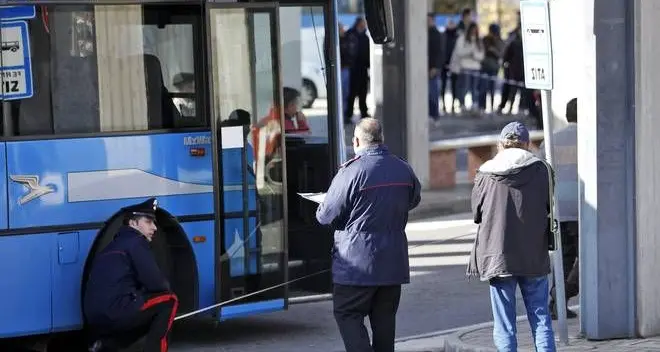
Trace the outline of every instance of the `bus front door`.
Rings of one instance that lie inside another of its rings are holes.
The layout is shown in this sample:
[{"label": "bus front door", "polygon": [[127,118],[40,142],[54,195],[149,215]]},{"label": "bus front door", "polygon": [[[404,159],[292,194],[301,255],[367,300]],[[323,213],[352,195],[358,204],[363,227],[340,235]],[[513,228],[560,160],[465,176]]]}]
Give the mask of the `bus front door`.
[{"label": "bus front door", "polygon": [[212,122],[216,221],[216,301],[229,303],[220,307],[218,314],[220,319],[224,319],[261,312],[286,309],[288,294],[286,284],[288,272],[287,244],[285,159],[283,149],[280,72],[278,6],[274,4],[218,4],[207,6],[207,47],[210,112]]}]

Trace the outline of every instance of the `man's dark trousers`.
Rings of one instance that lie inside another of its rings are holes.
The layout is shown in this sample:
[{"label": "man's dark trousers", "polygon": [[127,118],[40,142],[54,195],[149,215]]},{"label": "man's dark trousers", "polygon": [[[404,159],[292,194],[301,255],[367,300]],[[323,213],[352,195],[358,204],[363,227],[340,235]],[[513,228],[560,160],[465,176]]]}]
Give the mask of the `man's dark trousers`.
[{"label": "man's dark trousers", "polygon": [[[396,322],[396,317],[401,295],[401,285],[387,286],[350,286],[334,284],[333,297],[334,315],[347,352],[394,352],[394,345]],[[372,331],[373,341],[372,344],[363,321],[368,315]]]},{"label": "man's dark trousers", "polygon": [[355,99],[358,98],[361,117],[364,118],[369,116],[366,100],[368,94],[369,84],[369,72],[367,67],[353,67],[350,72],[350,77],[349,92],[345,109],[345,113],[344,115],[345,119],[349,119],[353,117]]}]

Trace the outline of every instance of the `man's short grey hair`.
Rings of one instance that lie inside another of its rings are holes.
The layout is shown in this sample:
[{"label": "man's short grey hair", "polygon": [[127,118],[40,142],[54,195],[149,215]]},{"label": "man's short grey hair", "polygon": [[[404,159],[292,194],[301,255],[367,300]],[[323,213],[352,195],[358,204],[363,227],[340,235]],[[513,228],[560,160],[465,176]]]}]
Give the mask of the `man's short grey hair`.
[{"label": "man's short grey hair", "polygon": [[377,119],[373,118],[365,118],[360,120],[360,121],[356,126],[354,134],[359,141],[366,146],[377,145],[383,143],[384,139],[382,127],[381,123]]}]

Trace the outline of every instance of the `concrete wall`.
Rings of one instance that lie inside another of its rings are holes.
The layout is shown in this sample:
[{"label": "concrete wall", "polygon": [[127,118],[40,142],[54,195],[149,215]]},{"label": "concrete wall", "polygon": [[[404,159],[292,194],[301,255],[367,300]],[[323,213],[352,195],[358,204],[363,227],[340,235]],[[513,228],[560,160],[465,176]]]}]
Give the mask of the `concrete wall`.
[{"label": "concrete wall", "polygon": [[407,150],[408,160],[420,181],[423,188],[427,188],[429,184],[429,156],[428,93],[428,69],[427,48],[428,44],[427,5],[422,1],[407,1],[406,6],[406,67],[405,76],[406,92]]},{"label": "concrete wall", "polygon": [[660,16],[660,2],[651,0],[638,0],[634,2],[635,34],[635,63],[636,67],[635,78],[635,114],[636,134],[635,138],[636,162],[636,176],[635,181],[637,186],[636,203],[636,254],[637,258],[636,287],[637,332],[642,336],[660,335],[660,282],[657,278],[657,270],[660,266],[660,257],[657,252],[660,247],[660,221],[657,215],[660,204],[660,182],[657,171],[660,166],[660,158],[657,153],[660,148],[660,141],[657,134],[660,129],[660,99],[660,73],[657,68],[660,51],[660,33],[657,28],[657,20]]},{"label": "concrete wall", "polygon": [[632,91],[634,70],[632,56],[629,51],[632,39],[629,35],[632,24],[626,14],[630,3],[628,0],[583,0],[570,11],[578,11],[580,29],[574,33],[580,39],[575,48],[576,52],[574,64],[579,72],[576,76],[578,91],[578,169],[580,184],[580,280],[581,330],[588,339],[606,339],[633,336],[635,332],[634,209],[635,190],[634,185],[634,113],[632,109]]}]

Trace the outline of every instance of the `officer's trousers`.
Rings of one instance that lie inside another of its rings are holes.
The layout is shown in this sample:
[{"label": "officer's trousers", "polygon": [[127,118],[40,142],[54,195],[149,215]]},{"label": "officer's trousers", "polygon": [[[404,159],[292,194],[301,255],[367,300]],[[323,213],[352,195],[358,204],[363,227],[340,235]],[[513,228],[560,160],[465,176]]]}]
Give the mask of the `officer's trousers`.
[{"label": "officer's trousers", "polygon": [[145,335],[144,352],[168,352],[169,333],[177,311],[178,305],[178,299],[174,294],[166,293],[151,296],[136,314],[130,317],[117,322],[111,326],[103,328],[99,335],[103,336],[101,340],[104,342],[105,347],[103,350],[113,350],[118,347],[127,347]]},{"label": "officer's trousers", "polygon": [[[333,301],[334,315],[347,352],[394,352],[394,347],[396,320],[396,315],[400,301],[401,285],[389,286],[349,286],[335,284],[333,290]],[[368,333],[364,324],[364,319],[368,315],[374,341],[370,343]]]}]

